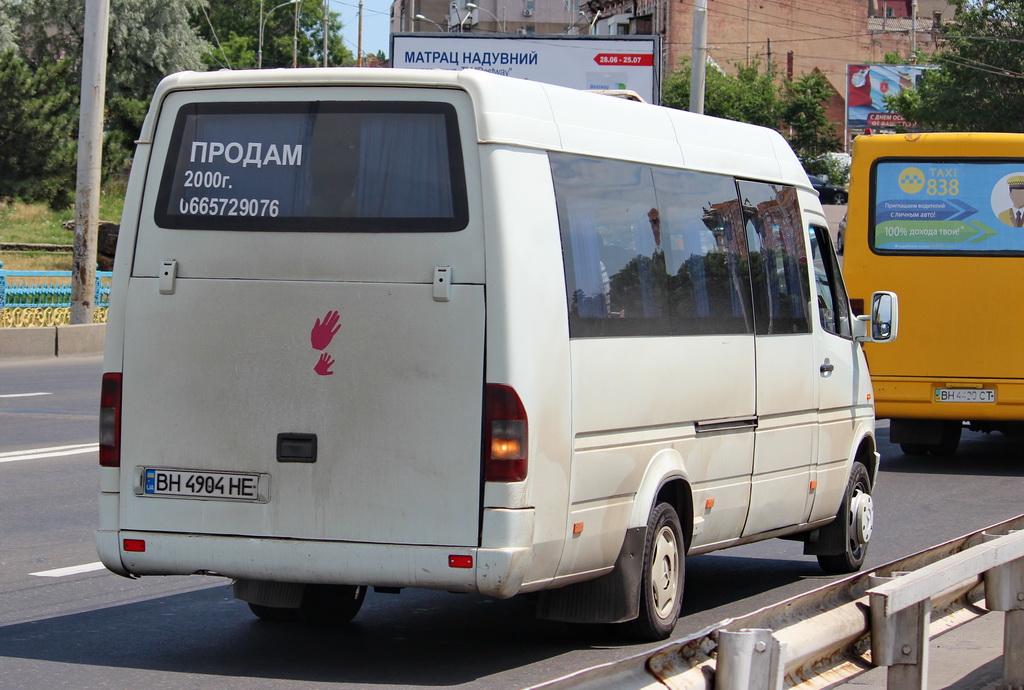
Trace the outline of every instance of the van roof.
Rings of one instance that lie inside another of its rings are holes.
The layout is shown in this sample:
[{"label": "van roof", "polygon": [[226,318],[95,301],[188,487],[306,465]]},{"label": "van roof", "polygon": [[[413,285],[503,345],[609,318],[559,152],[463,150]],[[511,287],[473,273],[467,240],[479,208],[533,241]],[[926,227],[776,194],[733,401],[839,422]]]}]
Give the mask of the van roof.
[{"label": "van roof", "polygon": [[[779,133],[770,129],[533,81],[502,76],[471,69],[455,71],[378,68],[307,68],[256,70],[222,70],[214,72],[182,72],[166,77],[158,86],[154,99],[157,104],[170,92],[203,89],[326,87],[332,86],[449,88],[466,91],[475,104],[477,136],[480,144],[500,144],[632,160],[772,180],[807,187],[805,173],[794,153]],[[153,124],[148,116],[140,140],[151,141]]]}]

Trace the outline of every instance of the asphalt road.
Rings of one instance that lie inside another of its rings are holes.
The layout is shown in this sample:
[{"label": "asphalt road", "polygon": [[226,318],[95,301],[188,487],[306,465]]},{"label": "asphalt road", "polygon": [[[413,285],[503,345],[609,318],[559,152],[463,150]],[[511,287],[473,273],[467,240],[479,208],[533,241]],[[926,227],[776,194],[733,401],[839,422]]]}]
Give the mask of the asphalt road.
[{"label": "asphalt road", "polygon": [[[245,604],[233,600],[225,580],[199,577],[128,580],[97,569],[91,534],[96,524],[97,458],[95,444],[101,358],[91,357],[0,362],[0,612],[0,688],[100,688],[135,686],[149,688],[278,688],[282,687],[407,688],[519,688],[651,649],[653,645],[626,645],[611,628],[576,626],[534,620],[529,598],[495,601],[475,596],[408,590],[399,595],[371,593],[353,625],[336,629],[271,624],[254,619]],[[1024,475],[1020,441],[965,432],[960,453],[953,459],[908,458],[888,442],[882,429],[882,470],[876,490],[876,528],[866,567],[873,567],[1023,513]],[[798,544],[776,540],[688,560],[685,603],[676,636],[686,636],[725,618],[743,614],[829,582]],[[25,449],[56,449],[28,455]]]}]

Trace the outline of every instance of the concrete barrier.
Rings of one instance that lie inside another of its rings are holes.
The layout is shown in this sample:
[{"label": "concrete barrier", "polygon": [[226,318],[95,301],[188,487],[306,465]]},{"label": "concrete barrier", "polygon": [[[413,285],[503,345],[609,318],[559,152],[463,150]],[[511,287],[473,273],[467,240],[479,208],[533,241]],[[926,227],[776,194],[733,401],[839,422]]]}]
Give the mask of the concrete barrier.
[{"label": "concrete barrier", "polygon": [[56,352],[57,356],[77,354],[90,354],[103,352],[106,324],[78,324],[76,325],[64,325],[56,327]]},{"label": "concrete barrier", "polygon": [[56,327],[39,327],[37,328],[0,328],[0,357],[7,358],[57,356]]},{"label": "concrete barrier", "polygon": [[16,328],[0,328],[0,358],[14,358],[47,357],[69,355],[102,353],[105,340],[105,324],[82,324],[50,327]]}]

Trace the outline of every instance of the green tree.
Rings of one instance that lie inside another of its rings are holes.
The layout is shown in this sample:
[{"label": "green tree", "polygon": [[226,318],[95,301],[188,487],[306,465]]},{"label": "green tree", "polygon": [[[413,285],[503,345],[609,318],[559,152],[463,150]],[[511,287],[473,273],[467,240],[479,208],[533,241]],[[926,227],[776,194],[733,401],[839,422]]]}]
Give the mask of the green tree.
[{"label": "green tree", "polygon": [[1020,48],[1024,39],[1024,4],[1017,0],[991,0],[981,3],[970,0],[949,0],[957,9],[953,19],[942,27],[941,48],[931,58],[940,68],[925,70],[914,89],[906,89],[886,99],[887,108],[924,129],[938,131],[987,131],[1024,132],[1024,51]]},{"label": "green tree", "polygon": [[15,19],[15,9],[17,0],[0,0],[0,54],[10,51],[16,51],[18,47],[17,28],[18,25]]},{"label": "green tree", "polygon": [[[255,68],[257,64],[261,10],[261,0],[210,0],[195,9],[193,20],[199,35],[207,41],[209,46],[202,59],[207,66],[214,69],[227,68]],[[282,0],[262,0],[262,10],[265,23],[262,62],[263,68],[292,67],[294,46],[297,67],[323,66],[324,3],[320,0],[301,0],[298,4],[298,32],[295,28],[295,5],[282,5]],[[330,66],[353,65],[355,61],[351,51],[344,47],[341,31],[342,25],[337,13],[327,12],[328,62]]]},{"label": "green tree", "polygon": [[[746,65],[736,65],[736,75],[730,75],[716,65],[709,65],[705,75],[705,93],[704,114],[774,128],[778,127],[782,103],[776,82],[778,75],[771,64],[764,68],[758,60]],[[663,88],[662,104],[668,107],[685,110],[689,109],[691,66],[685,58],[680,69],[670,74]]]},{"label": "green tree", "polygon": [[826,76],[819,71],[812,71],[784,85],[784,105],[782,109],[782,118],[787,127],[783,132],[809,173],[828,176],[829,170],[823,159],[824,154],[840,150],[842,146],[842,140],[835,127],[827,118],[826,105],[834,92]]},{"label": "green tree", "polygon": [[[111,0],[108,45],[107,76],[107,93],[113,96],[145,99],[151,95],[158,81],[167,74],[186,69],[202,69],[201,57],[207,46],[190,24],[190,10],[202,0]],[[80,74],[83,42],[85,1],[81,0],[23,0],[16,6],[16,16],[22,28],[21,55],[31,65],[37,65],[46,59],[70,59],[76,76]]]},{"label": "green tree", "polygon": [[[106,89],[107,115],[105,126],[103,165],[105,175],[121,169],[125,160],[130,156],[150,97],[158,81],[167,74],[186,69],[202,69],[201,56],[207,46],[190,24],[190,10],[205,0],[111,0],[108,28],[108,45]],[[80,89],[83,46],[85,2],[81,0],[0,0],[0,38],[5,19],[14,20],[19,27],[19,54],[30,71],[39,70],[49,61],[62,60],[68,64],[70,72],[63,90],[78,94]],[[70,140],[77,134],[77,112],[66,124],[65,137]],[[73,186],[76,162],[73,155],[65,174]]]},{"label": "green tree", "polygon": [[44,60],[35,70],[9,51],[0,56],[0,196],[45,202],[55,208],[66,206],[73,200],[75,185],[74,175],[76,152],[76,144],[69,134],[77,123],[77,89],[69,88],[72,73],[71,62]]}]

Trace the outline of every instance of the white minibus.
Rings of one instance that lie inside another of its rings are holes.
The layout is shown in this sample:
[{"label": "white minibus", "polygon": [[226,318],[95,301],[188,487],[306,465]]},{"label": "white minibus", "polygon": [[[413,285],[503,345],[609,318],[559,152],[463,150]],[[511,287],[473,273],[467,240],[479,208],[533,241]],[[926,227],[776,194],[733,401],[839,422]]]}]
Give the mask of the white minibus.
[{"label": "white minibus", "polygon": [[871,490],[878,470],[871,386],[860,342],[895,338],[895,296],[879,292],[872,319],[852,316],[821,206],[793,150],[773,130],[473,70],[301,69],[175,74],[161,82],[140,134],[120,232],[105,352],[101,410],[99,554],[107,568],[126,577],[203,574],[232,578],[235,594],[263,619],[351,620],[370,586],[385,593],[415,587],[507,597],[535,592],[539,618],[581,622],[619,622],[637,640],[668,637],[680,612],[685,557],[767,538],[799,539],[828,573],[851,572],[862,565],[872,526]]}]

